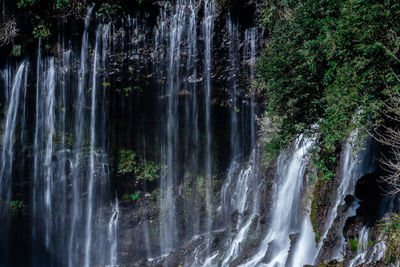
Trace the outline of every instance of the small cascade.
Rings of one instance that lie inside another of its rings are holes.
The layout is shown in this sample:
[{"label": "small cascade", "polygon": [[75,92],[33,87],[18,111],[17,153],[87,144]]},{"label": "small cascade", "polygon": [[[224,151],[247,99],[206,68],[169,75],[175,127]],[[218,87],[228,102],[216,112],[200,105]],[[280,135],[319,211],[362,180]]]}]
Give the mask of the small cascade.
[{"label": "small cascade", "polygon": [[249,66],[248,75],[250,82],[248,93],[250,100],[249,104],[250,106],[250,118],[252,118],[250,121],[250,130],[251,134],[250,147],[254,147],[256,140],[256,122],[255,118],[256,114],[255,89],[252,83],[255,79],[255,69],[256,57],[258,49],[258,30],[255,26],[253,28],[245,30],[244,39],[244,49],[243,56],[244,60],[247,60]]},{"label": "small cascade", "polygon": [[99,61],[99,45],[100,41],[101,27],[98,27],[96,34],[95,45],[94,49],[92,77],[91,99],[90,126],[90,137],[89,172],[89,179],[87,189],[88,194],[87,201],[86,229],[85,259],[85,267],[90,267],[90,253],[92,238],[92,228],[93,206],[93,193],[94,181],[97,169],[95,167],[95,163],[96,131],[97,124],[96,126],[97,94],[97,73]]},{"label": "small cascade", "polygon": [[368,250],[368,238],[369,228],[366,226],[364,226],[361,230],[358,236],[357,255],[350,263],[349,266],[350,267],[356,266],[361,263],[365,263],[365,260],[366,254]]},{"label": "small cascade", "polygon": [[290,262],[293,267],[301,266],[312,263],[312,260],[316,252],[315,235],[310,219],[309,213],[305,213],[303,216],[301,226],[299,238],[294,248],[293,255]]},{"label": "small cascade", "polygon": [[[223,203],[227,203],[231,199],[231,203],[227,205],[232,210],[237,210],[239,217],[237,223],[237,232],[233,239],[229,248],[224,254],[222,264],[224,266],[229,264],[234,259],[236,259],[239,254],[244,241],[247,237],[248,232],[251,226],[255,221],[258,215],[258,192],[260,187],[260,183],[258,175],[258,159],[256,158],[258,154],[258,150],[255,149],[252,153],[247,168],[240,170],[236,161],[233,162],[228,174],[228,182],[224,185],[223,194]],[[246,217],[244,213],[247,209],[251,213]],[[239,170],[238,176],[234,177],[231,175]],[[233,184],[237,184],[232,188],[228,188]],[[235,178],[236,182],[233,182],[234,178]]]},{"label": "small cascade", "polygon": [[[322,236],[317,248],[316,259],[317,259],[326,237],[331,229],[337,216],[339,206],[343,204],[346,196],[350,194],[354,194],[355,187],[358,180],[367,173],[373,172],[375,168],[375,159],[371,155],[371,144],[367,141],[365,145],[365,150],[362,150],[356,155],[353,148],[354,139],[358,132],[353,132],[349,137],[342,153],[341,168],[340,172],[342,177],[336,193],[334,204],[330,211],[326,225],[325,231]],[[342,234],[339,237],[340,241],[335,247],[332,253],[329,257],[329,259],[336,259],[341,260],[342,256],[341,251],[346,241]],[[354,216],[358,205],[355,201],[351,207],[347,209],[346,214],[342,215],[338,229],[343,229],[346,221],[350,216]]]},{"label": "small cascade", "polygon": [[[13,196],[12,187],[14,156],[15,149],[14,144],[14,140],[19,137],[17,136],[18,124],[20,124],[20,120],[18,116],[20,112],[20,102],[25,102],[25,99],[21,99],[26,96],[27,76],[29,65],[26,61],[20,63],[13,78],[5,79],[5,91],[9,90],[7,97],[6,110],[4,124],[4,131],[2,137],[0,151],[0,197],[1,201],[0,206],[0,222],[2,226],[0,232],[1,237],[0,246],[0,265],[3,264],[7,265],[9,261],[9,254],[11,250],[8,247],[8,243],[10,239],[9,229],[11,220],[10,216],[12,207]],[[4,76],[8,77],[12,76],[10,72],[6,71]]]},{"label": "small cascade", "polygon": [[368,264],[372,264],[375,262],[379,262],[385,256],[386,248],[385,242],[381,240],[381,237],[378,238],[378,242],[370,246],[369,239],[369,230],[370,230],[368,226],[364,226],[360,231],[358,237],[357,256],[349,262],[349,267],[362,266]]},{"label": "small cascade", "polygon": [[184,2],[178,1],[175,7],[172,8],[171,20],[168,33],[169,37],[168,46],[169,46],[167,87],[165,93],[167,98],[166,109],[166,128],[165,141],[162,145],[162,164],[166,165],[168,169],[166,177],[161,181],[161,188],[165,193],[165,200],[161,202],[161,208],[160,206],[162,220],[160,229],[161,253],[167,253],[174,247],[177,239],[176,219],[176,214],[174,199],[174,187],[177,182],[176,179],[178,176],[178,162],[176,162],[178,146],[179,120],[178,116],[179,96],[179,88],[181,81],[180,75],[181,55],[181,43],[183,38],[185,19],[185,12],[186,6]]},{"label": "small cascade", "polygon": [[118,223],[120,211],[119,206],[118,199],[116,199],[112,211],[112,215],[108,224],[108,241],[109,241],[111,245],[110,250],[110,254],[109,258],[110,262],[110,266],[117,266],[117,241],[118,241],[117,237],[118,227]]},{"label": "small cascade", "polygon": [[215,1],[209,0],[205,0],[204,3],[203,35],[205,48],[204,55],[204,77],[205,75],[204,84],[205,110],[205,128],[206,135],[205,158],[205,162],[206,192],[206,196],[207,224],[206,231],[210,232],[212,228],[212,212],[213,206],[211,202],[212,172],[212,158],[211,147],[212,143],[211,126],[211,97],[212,83],[211,79],[212,69],[212,61],[211,56],[213,32],[214,26],[215,5]]},{"label": "small cascade", "polygon": [[229,42],[229,50],[230,72],[230,99],[231,111],[230,109],[231,117],[231,147],[232,151],[231,153],[233,157],[237,156],[241,147],[239,135],[238,112],[241,110],[237,102],[238,86],[237,82],[238,66],[237,60],[238,56],[236,53],[238,51],[236,43],[238,39],[236,35],[238,32],[237,26],[232,20],[230,13],[228,13],[227,26]]},{"label": "small cascade", "polygon": [[3,134],[1,149],[0,178],[0,195],[7,205],[1,205],[0,209],[3,219],[3,215],[7,213],[8,208],[8,204],[11,200],[12,195],[11,188],[11,181],[13,166],[14,147],[13,142],[18,121],[19,105],[21,97],[26,89],[27,77],[26,73],[27,73],[29,65],[27,62],[22,62],[19,66],[13,80],[9,97],[7,104],[7,109],[5,117],[5,130]]},{"label": "small cascade", "polygon": [[[74,117],[74,145],[73,150],[76,152],[82,151],[83,145],[84,132],[83,132],[85,120],[85,101],[86,73],[88,54],[88,33],[93,7],[90,7],[87,12],[82,39],[80,58],[80,66],[76,99],[77,99],[76,104]],[[68,254],[68,262],[69,267],[72,267],[78,264],[75,260],[80,257],[78,255],[79,247],[79,242],[77,237],[78,233],[77,225],[82,216],[81,204],[79,202],[81,193],[80,182],[81,178],[84,174],[81,167],[82,161],[82,153],[75,153],[75,158],[72,162],[73,167],[72,170],[73,198],[73,204],[70,230]]]},{"label": "small cascade", "polygon": [[[308,159],[307,155],[308,151],[313,145],[313,141],[309,139],[304,139],[301,137],[296,140],[294,153],[282,153],[278,159],[277,172],[277,188],[273,199],[271,220],[269,229],[267,234],[261,243],[255,255],[250,258],[251,259],[241,266],[254,266],[264,261],[269,266],[286,266],[291,246],[291,241],[289,236],[297,231],[299,202],[302,191],[302,183],[304,176]],[[301,263],[296,262],[294,266],[300,266]]]}]

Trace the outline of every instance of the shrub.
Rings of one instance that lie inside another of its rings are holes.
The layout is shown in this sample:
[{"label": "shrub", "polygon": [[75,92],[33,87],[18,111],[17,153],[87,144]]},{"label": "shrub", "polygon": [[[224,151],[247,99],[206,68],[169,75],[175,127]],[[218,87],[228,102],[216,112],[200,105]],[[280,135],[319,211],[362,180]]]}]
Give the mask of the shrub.
[{"label": "shrub", "polygon": [[353,238],[349,239],[349,245],[353,253],[356,253],[357,251],[358,246],[358,242],[357,239]]},{"label": "shrub", "polygon": [[119,151],[118,164],[117,169],[119,174],[125,174],[133,172],[134,168],[136,164],[136,153],[131,150],[126,149],[122,149]]},{"label": "shrub", "polygon": [[38,39],[40,38],[45,40],[49,38],[51,34],[49,27],[42,22],[41,23],[34,27],[33,32],[32,32],[34,37]]},{"label": "shrub", "polygon": [[21,53],[21,45],[13,45],[12,55],[16,57],[20,57]]},{"label": "shrub", "polygon": [[134,173],[137,180],[155,181],[160,178],[160,177],[167,168],[161,166],[160,164],[150,160],[146,160],[141,157],[131,150],[127,149],[122,149],[119,151],[118,162],[118,173],[123,174]]},{"label": "shrub", "polygon": [[386,250],[385,259],[387,263],[397,263],[400,259],[400,214],[391,214],[387,217],[382,219],[381,220],[378,225],[378,229],[380,233],[381,233],[386,244],[387,249]]}]

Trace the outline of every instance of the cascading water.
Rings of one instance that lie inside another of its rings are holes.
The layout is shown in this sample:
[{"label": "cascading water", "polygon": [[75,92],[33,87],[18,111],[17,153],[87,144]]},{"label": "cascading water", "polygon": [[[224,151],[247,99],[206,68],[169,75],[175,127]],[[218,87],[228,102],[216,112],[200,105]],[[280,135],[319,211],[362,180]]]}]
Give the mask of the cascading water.
[{"label": "cascading water", "polygon": [[[289,236],[296,231],[298,220],[298,204],[300,199],[302,183],[308,160],[307,154],[309,149],[312,147],[313,141],[300,137],[296,142],[293,154],[288,154],[284,153],[278,158],[277,173],[277,180],[278,184],[276,190],[276,194],[273,205],[270,226],[267,234],[256,253],[250,260],[243,264],[243,266],[254,266],[262,262],[266,262],[268,266],[285,266],[289,255],[291,244]],[[295,262],[294,266],[303,266],[302,262]],[[268,250],[268,258],[265,257]]]},{"label": "cascading water", "polygon": [[16,74],[12,83],[11,90],[9,98],[7,102],[7,110],[5,118],[5,131],[3,137],[1,151],[0,179],[0,193],[2,197],[5,201],[10,201],[11,194],[10,181],[12,171],[13,157],[14,150],[13,147],[13,140],[17,123],[17,114],[19,110],[19,103],[21,100],[21,95],[26,87],[27,78],[26,74],[24,75],[27,71],[29,64],[24,61],[18,68]]},{"label": "cascading water", "polygon": [[[28,71],[27,69],[29,65],[27,62],[23,62],[19,66],[13,81],[9,98],[7,104],[7,110],[5,118],[5,131],[2,138],[0,172],[0,195],[5,202],[9,203],[12,195],[11,188],[11,179],[13,164],[14,148],[13,144],[13,140],[15,136],[15,132],[18,120],[17,115],[19,111],[19,104],[21,100],[21,95],[23,92],[27,82],[25,73]],[[1,212],[8,210],[7,206],[1,205]]]},{"label": "cascading water", "polygon": [[369,264],[380,261],[384,257],[386,250],[386,246],[384,242],[380,241],[372,245],[372,249],[368,240],[370,227],[364,226],[360,231],[358,238],[357,250],[357,254],[355,258],[350,261],[349,267],[358,266],[362,266],[365,264]]},{"label": "cascading water", "polygon": [[[365,149],[357,154],[353,151],[353,147],[352,145],[357,132],[353,132],[349,138],[342,153],[343,160],[341,162],[341,172],[342,179],[336,192],[336,196],[334,201],[334,205],[329,213],[327,222],[325,226],[325,230],[318,245],[317,252],[315,255],[315,260],[316,260],[320,252],[326,237],[331,229],[338,212],[338,208],[344,201],[346,195],[354,194],[355,187],[357,182],[364,174],[373,172],[375,168],[375,160],[371,152],[371,142],[366,141]],[[343,236],[339,235],[340,242],[338,242],[332,252],[328,257],[330,259],[341,259],[342,257],[341,251],[345,244],[345,240]],[[355,215],[355,212],[358,206],[357,203],[353,203],[351,207],[347,209],[346,214],[340,218],[340,224],[339,229],[343,229],[347,218]]]},{"label": "cascading water", "polygon": [[[35,109],[32,140],[25,134],[27,119],[27,105],[28,63],[23,61],[15,74],[13,86],[9,89],[8,81],[10,74],[4,75],[5,89],[11,92],[7,105],[5,132],[3,136],[1,168],[1,193],[5,192],[3,199],[11,203],[12,197],[11,183],[14,176],[12,172],[14,157],[13,141],[16,137],[25,149],[25,143],[32,142],[32,154],[31,217],[32,252],[31,262],[32,266],[75,266],[79,265],[92,266],[96,264],[117,264],[117,227],[119,210],[117,202],[111,215],[109,233],[102,209],[107,204],[108,164],[105,120],[106,116],[106,90],[99,90],[99,79],[104,81],[107,77],[98,72],[105,70],[109,35],[109,25],[99,25],[94,43],[92,63],[88,51],[90,46],[89,37],[89,25],[93,7],[88,10],[82,44],[79,75],[75,73],[71,65],[75,54],[66,48],[64,38],[57,59],[51,56],[43,58],[41,51],[41,40],[39,44],[36,70]],[[18,167],[23,174],[24,165],[20,163]],[[4,256],[0,263],[8,265]],[[74,132],[70,132],[70,125],[75,125]],[[0,253],[4,254],[8,251],[5,246]],[[88,103],[90,103],[90,112],[86,112]],[[76,88],[78,92],[72,92],[71,88]],[[16,130],[21,134],[16,136]],[[76,80],[78,86],[74,86]],[[6,237],[4,233],[2,240]]]},{"label": "cascading water", "polygon": [[[34,170],[29,174],[31,198],[31,265],[36,266],[76,266],[117,265],[147,257],[149,265],[175,265],[168,257],[180,257],[188,266],[298,266],[312,264],[337,216],[337,210],[346,195],[353,192],[356,180],[370,169],[358,166],[349,143],[343,153],[342,179],[326,230],[317,248],[308,213],[300,203],[307,194],[306,169],[309,151],[315,140],[299,137],[292,150],[281,153],[276,168],[275,183],[271,188],[260,170],[260,148],[257,144],[255,118],[258,112],[255,87],[247,81],[255,79],[254,67],[262,36],[252,21],[242,26],[237,14],[231,13],[221,20],[215,1],[176,0],[160,3],[160,12],[153,25],[137,14],[121,18],[110,24],[95,24],[95,7],[88,8],[80,45],[65,40],[64,33],[59,35],[59,46],[52,57],[46,53],[40,40],[37,53],[36,80],[28,75],[28,63],[22,61],[14,74],[10,64],[3,70],[5,105],[6,109],[0,169],[0,194],[7,203],[13,200],[11,180],[18,175],[13,173],[14,147],[21,146],[33,160],[19,171]],[[152,96],[157,115],[139,114],[142,118],[131,123],[127,114],[127,137],[138,128],[136,135],[126,142],[138,151],[146,165],[148,158],[157,158],[162,170],[159,182],[141,182],[142,199],[137,199],[139,194],[127,200],[118,191],[115,200],[109,192],[125,190],[111,188],[109,176],[113,171],[109,167],[114,159],[109,157],[111,142],[119,148],[125,145],[118,134],[107,134],[115,125],[108,116],[116,116],[109,108],[117,106],[130,115],[149,103],[140,103],[139,91]],[[112,99],[111,82],[120,85],[129,97]],[[157,206],[143,210],[143,206],[159,185]],[[139,238],[143,247],[138,254],[128,251],[126,243],[135,243]],[[135,69],[133,62],[148,60],[149,73]],[[355,263],[369,261],[361,239],[360,250]],[[36,86],[32,103],[28,100],[30,79]],[[125,230],[133,225],[138,227],[128,236],[124,236]],[[139,83],[142,78],[151,81],[150,89]],[[222,42],[214,30],[223,27]],[[273,192],[269,204],[265,204],[269,189]],[[190,253],[179,254],[179,250],[186,245]],[[138,212],[132,216],[129,205],[135,206]],[[154,26],[154,31],[145,30],[148,24]],[[28,114],[30,105],[34,106],[34,114]],[[130,259],[119,259],[125,255],[135,255]],[[228,129],[225,134],[219,131],[224,125]],[[122,77],[118,77],[118,71],[129,73]],[[1,209],[2,220],[9,217]],[[338,258],[336,248],[331,258]],[[221,73],[227,74],[224,79],[217,76]],[[346,216],[354,213],[356,204]],[[2,242],[3,255],[7,241]],[[367,228],[360,236],[367,236]],[[369,166],[374,165],[360,157]],[[343,238],[338,247],[344,244]]]},{"label": "cascading water", "polygon": [[206,191],[206,197],[207,223],[207,231],[210,232],[212,227],[212,205],[211,200],[212,166],[212,162],[211,147],[212,143],[211,136],[211,97],[212,83],[211,79],[212,67],[211,55],[213,31],[214,24],[215,2],[208,0],[204,0],[204,9],[203,32],[205,50],[204,53],[204,73],[205,79],[204,84],[205,106],[205,125],[206,131],[205,163]]},{"label": "cascading water", "polygon": [[120,210],[119,207],[118,199],[116,199],[113,208],[113,212],[108,225],[108,239],[111,244],[110,251],[110,255],[109,257],[111,266],[116,266],[117,264],[117,239],[118,223]]},{"label": "cascading water", "polygon": [[10,218],[10,210],[12,207],[12,197],[13,199],[12,188],[13,162],[14,154],[14,140],[16,137],[16,132],[19,119],[17,115],[19,112],[19,105],[22,96],[25,96],[24,92],[26,91],[27,81],[27,76],[29,65],[27,62],[23,62],[19,65],[11,85],[8,79],[9,73],[5,71],[5,87],[6,91],[10,90],[7,94],[6,105],[7,111],[5,115],[4,130],[1,142],[0,167],[0,197],[1,201],[0,206],[0,222],[2,226],[1,233],[2,238],[1,243],[1,248],[0,257],[2,260],[0,263],[8,264],[9,260],[8,250]]}]

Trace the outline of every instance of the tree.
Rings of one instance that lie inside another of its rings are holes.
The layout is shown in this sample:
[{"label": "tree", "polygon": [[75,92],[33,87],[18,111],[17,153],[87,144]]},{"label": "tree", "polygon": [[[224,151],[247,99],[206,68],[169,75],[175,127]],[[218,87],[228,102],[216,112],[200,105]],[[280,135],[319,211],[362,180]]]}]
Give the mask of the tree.
[{"label": "tree", "polygon": [[389,185],[389,193],[394,194],[400,193],[400,123],[400,92],[398,87],[397,90],[391,90],[389,97],[389,99],[385,105],[385,107],[382,112],[388,122],[383,126],[380,134],[377,134],[377,140],[382,144],[388,148],[389,156],[383,156],[380,161],[383,167],[388,173],[388,175],[382,177],[382,179],[385,183]]}]

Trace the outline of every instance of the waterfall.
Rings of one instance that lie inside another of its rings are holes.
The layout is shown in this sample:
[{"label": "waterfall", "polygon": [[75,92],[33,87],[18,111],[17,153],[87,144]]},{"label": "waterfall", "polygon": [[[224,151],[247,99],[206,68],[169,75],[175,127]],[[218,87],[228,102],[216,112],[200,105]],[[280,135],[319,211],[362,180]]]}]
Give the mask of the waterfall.
[{"label": "waterfall", "polygon": [[[12,183],[13,177],[24,176],[26,168],[33,170],[30,177],[32,182],[28,185],[31,193],[31,248],[32,252],[31,263],[35,265],[68,265],[73,266],[80,265],[91,266],[95,264],[108,263],[117,264],[117,228],[119,209],[116,202],[110,221],[113,230],[106,234],[107,225],[102,208],[108,204],[107,188],[108,178],[108,168],[106,122],[107,117],[106,90],[99,88],[100,75],[105,82],[106,76],[99,72],[106,67],[107,48],[109,40],[109,25],[100,25],[97,29],[92,62],[88,53],[90,45],[88,29],[92,10],[92,6],[88,11],[80,56],[81,62],[78,78],[71,65],[74,55],[71,49],[71,44],[66,45],[63,37],[60,41],[62,47],[57,51],[58,57],[42,56],[42,43],[39,39],[36,69],[36,87],[33,91],[34,95],[35,112],[30,115],[35,119],[29,125],[28,113],[29,103],[27,99],[29,82],[28,68],[29,64],[25,61],[20,64],[14,76],[13,82],[10,87],[11,68],[7,67],[3,74],[6,103],[5,125],[1,149],[0,182],[0,192],[5,204],[1,206],[2,228],[7,229],[7,223],[2,218],[10,218],[7,209],[13,205]],[[30,166],[24,162],[18,164],[18,173],[13,173],[13,163],[30,148],[32,153],[27,153],[26,158],[33,157]],[[2,234],[2,254],[7,252],[7,233]],[[86,103],[90,103],[90,112],[86,112]],[[2,257],[1,264],[7,263],[7,259]],[[28,125],[32,126],[32,133],[30,136]],[[70,131],[70,125],[74,125],[73,132]],[[90,98],[85,96],[90,92]],[[88,127],[85,122],[91,122]],[[26,183],[21,179],[20,183]],[[89,74],[93,75],[88,79]]]},{"label": "waterfall", "polygon": [[212,227],[212,216],[211,212],[212,210],[211,195],[212,171],[212,161],[211,146],[212,142],[211,138],[211,96],[212,84],[211,80],[212,66],[211,53],[214,22],[215,5],[214,1],[210,0],[204,0],[204,11],[203,30],[205,51],[204,54],[204,68],[205,82],[204,86],[205,94],[205,126],[206,130],[205,163],[206,190],[206,195],[207,223],[207,231],[210,232]]},{"label": "waterfall", "polygon": [[230,13],[228,13],[227,25],[228,31],[228,37],[230,41],[229,46],[229,60],[231,65],[230,68],[230,92],[231,116],[230,121],[231,119],[231,147],[232,151],[231,153],[233,157],[237,156],[241,147],[239,135],[238,112],[240,112],[240,108],[237,102],[237,86],[238,88],[237,80],[238,68],[237,59],[238,55],[236,53],[237,49],[237,45],[236,43],[237,39],[236,34],[238,31],[237,25],[233,23]]},{"label": "waterfall", "polygon": [[172,10],[171,19],[169,30],[169,52],[168,73],[166,93],[167,101],[166,114],[167,118],[166,127],[167,131],[162,149],[163,153],[162,162],[166,165],[168,169],[166,177],[162,181],[161,188],[165,193],[165,200],[161,202],[161,210],[163,219],[161,225],[161,252],[165,253],[174,248],[177,236],[175,208],[174,197],[174,187],[178,173],[178,164],[176,160],[178,147],[179,120],[178,115],[180,77],[181,51],[181,47],[180,43],[182,42],[185,19],[185,3],[178,1],[176,5]]},{"label": "waterfall", "polygon": [[358,236],[357,253],[356,257],[349,262],[349,267],[358,266],[363,266],[366,264],[371,264],[375,262],[379,262],[385,256],[386,248],[385,242],[381,240],[381,237],[378,238],[379,242],[375,243],[372,245],[369,244],[369,230],[370,230],[368,226],[364,226],[360,231]]},{"label": "waterfall", "polygon": [[12,171],[13,161],[13,155],[14,151],[13,146],[13,140],[17,123],[17,117],[21,93],[21,91],[23,95],[23,91],[26,86],[26,76],[22,75],[27,71],[29,64],[23,61],[19,66],[12,83],[11,92],[7,105],[7,109],[5,119],[5,131],[3,135],[1,150],[0,177],[0,195],[5,201],[10,201],[11,195],[10,180]]},{"label": "waterfall", "polygon": [[312,263],[312,260],[316,252],[315,235],[310,219],[309,212],[303,215],[301,227],[300,232],[299,240],[297,241],[293,251],[293,255],[291,261],[291,266],[295,267],[298,266],[300,267],[304,265]]},{"label": "waterfall", "polygon": [[52,202],[51,195],[53,188],[53,171],[52,166],[53,144],[53,137],[55,129],[54,107],[55,105],[55,72],[54,59],[49,59],[48,68],[45,80],[45,88],[38,89],[45,95],[41,96],[45,101],[42,109],[42,114],[43,124],[40,125],[40,127],[45,127],[44,133],[42,136],[44,143],[45,151],[43,160],[40,165],[44,167],[43,174],[44,172],[45,188],[44,198],[45,206],[45,211],[44,218],[46,218],[46,247],[49,248],[50,242],[50,237],[52,229],[51,221],[52,215]]},{"label": "waterfall", "polygon": [[[194,0],[190,0],[189,5],[190,10],[189,25],[189,30],[187,38],[187,41],[189,45],[186,72],[186,91],[190,92],[192,98],[193,98],[191,102],[188,98],[185,104],[186,118],[185,126],[188,131],[186,137],[185,157],[188,161],[187,163],[193,173],[199,173],[199,168],[198,164],[200,157],[200,153],[199,118],[199,108],[198,101],[199,101],[197,89],[198,89],[197,82],[198,78],[197,59],[198,50],[197,37],[198,8]],[[188,214],[189,219],[188,221],[193,227],[193,234],[196,234],[200,232],[200,217],[193,214]],[[190,210],[194,208],[190,201],[185,208],[185,210]],[[183,183],[189,184],[192,182],[193,178],[188,177]],[[197,194],[194,198],[194,202],[200,202],[201,200]],[[200,213],[198,208],[194,212]]]},{"label": "waterfall", "polygon": [[[228,250],[224,254],[222,264],[223,266],[228,265],[231,261],[237,257],[241,249],[242,244],[247,237],[250,227],[258,215],[258,193],[260,185],[260,182],[258,178],[258,159],[256,158],[258,154],[258,149],[254,149],[250,157],[249,164],[247,168],[240,170],[238,177],[236,177],[236,183],[233,174],[237,171],[239,166],[236,161],[233,162],[228,173],[228,182],[224,185],[223,192],[223,202],[232,210],[236,209],[239,213],[239,216],[237,224],[237,233],[232,242]],[[250,215],[246,217],[244,213],[247,209],[250,210]],[[228,189],[231,185],[237,184],[232,188]]]},{"label": "waterfall", "polygon": [[[277,167],[277,180],[278,184],[276,190],[276,194],[273,199],[270,227],[267,234],[261,243],[256,254],[242,266],[254,266],[258,264],[262,261],[266,261],[268,266],[285,266],[287,261],[289,252],[291,247],[291,242],[289,235],[294,232],[298,223],[298,205],[302,189],[302,182],[308,160],[307,153],[313,144],[312,140],[300,137],[296,140],[294,153],[282,153],[279,157]],[[302,263],[293,263],[298,266]],[[265,257],[268,250],[268,258]]]},{"label": "waterfall", "polygon": [[[255,64],[256,60],[257,44],[256,45],[257,37],[257,28],[253,28],[251,29],[250,38],[250,45],[251,49],[250,58],[250,79],[251,83],[255,80]],[[250,89],[250,107],[251,111],[250,115],[251,129],[251,147],[253,147],[256,141],[256,132],[255,117],[256,113],[255,106],[256,105],[255,100],[255,87],[251,84]]]},{"label": "waterfall", "polygon": [[[198,40],[198,16],[199,4],[194,0],[186,1],[180,0],[173,5],[167,2],[161,7],[155,30],[155,64],[156,74],[160,80],[165,80],[164,84],[160,89],[160,102],[164,115],[163,120],[161,150],[161,164],[167,167],[166,177],[162,179],[160,184],[163,200],[160,204],[161,219],[160,224],[160,245],[162,254],[167,253],[177,245],[177,238],[181,233],[177,226],[178,213],[183,211],[177,209],[175,201],[176,194],[183,194],[183,186],[197,186],[196,176],[204,177],[206,184],[206,208],[209,218],[211,218],[211,173],[212,168],[211,151],[211,47],[213,12],[214,4],[210,2],[205,5],[206,14],[202,24],[204,41],[204,78],[198,77],[199,73],[198,64],[199,59]],[[187,200],[184,204],[185,221],[194,227],[184,234],[190,236],[204,230],[211,231],[211,219],[201,220],[199,214],[202,200],[196,191],[193,199]],[[201,80],[204,82],[204,92],[198,91]],[[205,157],[204,167],[199,165],[199,159]],[[203,130],[205,134],[204,147],[200,134]],[[204,126],[200,128],[200,120],[204,118]],[[190,212],[193,208],[197,209],[198,213]],[[198,105],[204,101],[204,109]],[[204,95],[204,100],[200,99],[199,94]],[[204,227],[202,220],[208,223]],[[136,22],[130,23],[133,27]],[[199,153],[204,150],[203,156]]]},{"label": "waterfall", "polygon": [[93,187],[96,169],[95,166],[96,127],[96,107],[97,103],[96,99],[97,93],[97,72],[98,66],[99,46],[101,29],[99,26],[96,33],[93,61],[92,79],[91,98],[91,111],[90,136],[89,177],[87,192],[88,192],[87,203],[86,235],[85,254],[85,266],[88,267],[90,266],[90,253],[92,238],[92,215],[93,209],[92,205],[93,199]]},{"label": "waterfall", "polygon": [[[77,98],[75,111],[74,138],[74,151],[78,152],[82,150],[84,120],[85,102],[84,91],[86,84],[86,72],[88,48],[88,31],[93,7],[88,9],[85,21],[81,47],[80,68],[78,80],[78,89],[76,98]],[[77,231],[76,227],[81,215],[81,211],[79,203],[80,195],[80,177],[82,176],[81,169],[81,153],[75,153],[75,158],[73,162],[73,171],[72,175],[73,183],[73,203],[71,225],[71,232],[69,238],[69,244],[68,255],[69,267],[72,267],[77,264],[75,261],[78,252],[79,244],[75,235]]]},{"label": "waterfall", "polygon": [[[17,126],[19,109],[19,104],[21,100],[21,95],[24,96],[24,91],[26,91],[27,75],[29,64],[26,62],[22,62],[19,66],[17,71],[13,79],[7,104],[7,110],[5,116],[5,130],[2,138],[0,160],[1,158],[0,167],[0,196],[3,202],[0,207],[0,211],[1,221],[5,220],[8,216],[8,212],[12,195],[12,176],[13,168],[14,146],[14,139]],[[8,83],[7,79],[5,83]]]},{"label": "waterfall", "polygon": [[[373,172],[375,168],[374,156],[371,156],[371,144],[367,141],[365,145],[364,144],[365,149],[356,154],[353,149],[353,144],[357,134],[357,130],[351,134],[346,143],[342,155],[340,174],[342,178],[338,187],[335,198],[333,207],[330,210],[324,232],[318,245],[317,251],[315,255],[314,262],[319,255],[324,242],[328,234],[332,227],[337,216],[339,206],[344,203],[344,198],[350,194],[354,194],[356,183],[364,174]],[[332,255],[329,255],[330,259],[337,259],[341,260],[342,256],[341,251],[345,243],[344,237],[339,232],[339,238],[340,242],[334,248]],[[345,215],[340,218],[340,224],[339,229],[343,229],[347,218],[354,215],[358,205],[357,203],[353,203],[350,208],[348,208]]]},{"label": "waterfall", "polygon": [[2,141],[1,152],[0,175],[0,195],[5,201],[9,202],[11,197],[11,177],[13,162],[13,155],[14,151],[13,144],[13,140],[17,123],[17,117],[21,95],[26,87],[26,74],[24,77],[24,72],[28,71],[27,69],[29,65],[27,62],[23,62],[19,66],[12,83],[11,90],[9,98],[7,105],[7,109],[5,117],[5,131],[3,135]]},{"label": "waterfall", "polygon": [[[9,90],[7,101],[4,125],[4,130],[1,142],[0,161],[0,197],[1,201],[0,206],[0,222],[2,225],[0,232],[2,238],[1,243],[1,249],[0,253],[1,259],[0,264],[8,264],[10,248],[9,250],[8,245],[10,236],[9,232],[10,216],[10,210],[12,206],[12,198],[13,200],[12,188],[14,149],[14,139],[17,138],[16,133],[18,123],[19,105],[21,98],[25,96],[25,94],[27,83],[27,76],[29,64],[24,61],[20,63],[13,79],[10,87],[8,87],[9,83],[8,77],[10,73],[6,72],[5,87],[5,91]],[[25,102],[25,98],[21,101]]]},{"label": "waterfall", "polygon": [[110,258],[109,256],[111,266],[116,266],[117,264],[117,232],[118,228],[119,212],[120,214],[118,199],[116,199],[112,210],[113,212],[108,225],[108,240],[109,240],[111,244],[110,251]]}]

